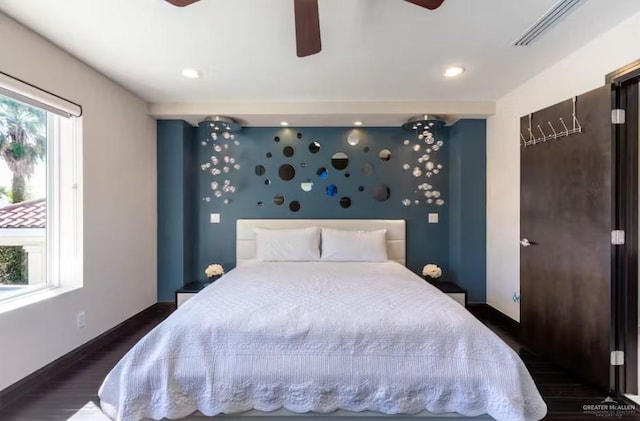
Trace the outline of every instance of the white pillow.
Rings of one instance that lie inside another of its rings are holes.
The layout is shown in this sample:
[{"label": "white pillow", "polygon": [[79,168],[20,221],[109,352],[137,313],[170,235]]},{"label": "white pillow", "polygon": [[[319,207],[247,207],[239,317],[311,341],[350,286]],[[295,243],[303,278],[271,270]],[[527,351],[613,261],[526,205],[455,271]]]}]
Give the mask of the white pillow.
[{"label": "white pillow", "polygon": [[380,262],[388,260],[386,242],[386,229],[370,231],[356,230],[341,230],[326,228],[322,228],[322,250],[321,261],[346,261]]},{"label": "white pillow", "polygon": [[256,235],[256,259],[263,261],[318,261],[320,258],[320,229],[317,227],[307,227],[309,228],[291,229],[267,229],[255,228],[254,231]]}]

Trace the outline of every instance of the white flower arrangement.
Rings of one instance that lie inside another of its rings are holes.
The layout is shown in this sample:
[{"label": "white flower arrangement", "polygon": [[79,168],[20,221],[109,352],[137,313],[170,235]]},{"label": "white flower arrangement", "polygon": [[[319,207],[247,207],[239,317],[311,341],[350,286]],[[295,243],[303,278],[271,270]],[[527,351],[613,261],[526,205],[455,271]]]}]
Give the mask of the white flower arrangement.
[{"label": "white flower arrangement", "polygon": [[437,278],[441,277],[442,273],[442,269],[438,266],[434,264],[428,264],[423,267],[422,274],[424,276],[428,276],[431,278]]},{"label": "white flower arrangement", "polygon": [[210,264],[205,270],[205,275],[208,277],[219,276],[224,274],[224,270],[222,266],[219,264]]}]

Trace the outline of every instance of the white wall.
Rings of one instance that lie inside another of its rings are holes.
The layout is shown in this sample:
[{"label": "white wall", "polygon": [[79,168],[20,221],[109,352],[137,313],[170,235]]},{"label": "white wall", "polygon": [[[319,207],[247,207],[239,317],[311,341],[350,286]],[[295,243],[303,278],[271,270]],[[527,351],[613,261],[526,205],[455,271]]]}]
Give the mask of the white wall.
[{"label": "white wall", "polygon": [[[0,391],[22,378],[156,302],[156,143],[155,122],[146,114],[148,104],[39,36],[0,13],[0,70],[81,104],[84,108],[83,129],[84,235],[84,287],[38,303],[0,314]],[[86,310],[86,327],[80,330],[75,327],[76,312]]]},{"label": "white wall", "polygon": [[541,109],[603,85],[606,74],[640,58],[640,14],[636,14],[567,57],[558,62],[498,100],[496,106],[496,114],[488,119],[487,130],[487,303],[516,320],[520,317],[519,303],[514,303],[512,299],[514,292],[519,293],[519,178],[520,174],[519,157],[519,118],[531,112]]}]

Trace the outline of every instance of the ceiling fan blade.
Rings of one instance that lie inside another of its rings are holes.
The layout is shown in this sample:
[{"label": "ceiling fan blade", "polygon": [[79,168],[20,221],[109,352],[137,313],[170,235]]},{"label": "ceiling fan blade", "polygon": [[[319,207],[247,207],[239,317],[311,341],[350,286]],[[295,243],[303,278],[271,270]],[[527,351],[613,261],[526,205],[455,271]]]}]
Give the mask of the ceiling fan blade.
[{"label": "ceiling fan blade", "polygon": [[318,0],[294,0],[295,27],[296,33],[297,57],[303,57],[315,54],[321,51],[321,42],[319,21]]},{"label": "ceiling fan blade", "polygon": [[413,4],[432,10],[434,10],[441,6],[444,1],[445,0],[404,0]]},{"label": "ceiling fan blade", "polygon": [[165,0],[169,3],[175,6],[179,7],[183,7],[188,6],[200,0]]}]

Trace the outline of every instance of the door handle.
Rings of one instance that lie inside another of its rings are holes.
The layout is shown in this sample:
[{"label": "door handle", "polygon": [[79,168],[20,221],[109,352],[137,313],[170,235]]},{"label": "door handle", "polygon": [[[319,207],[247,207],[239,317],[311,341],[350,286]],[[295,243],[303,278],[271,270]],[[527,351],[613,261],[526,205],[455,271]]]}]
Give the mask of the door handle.
[{"label": "door handle", "polygon": [[532,243],[526,238],[524,238],[520,240],[520,245],[523,247],[528,247],[532,245]]}]

